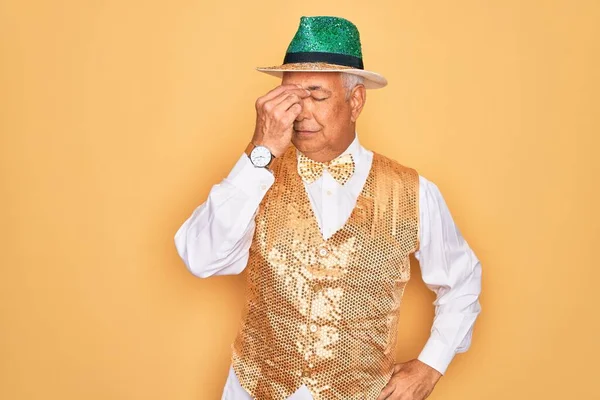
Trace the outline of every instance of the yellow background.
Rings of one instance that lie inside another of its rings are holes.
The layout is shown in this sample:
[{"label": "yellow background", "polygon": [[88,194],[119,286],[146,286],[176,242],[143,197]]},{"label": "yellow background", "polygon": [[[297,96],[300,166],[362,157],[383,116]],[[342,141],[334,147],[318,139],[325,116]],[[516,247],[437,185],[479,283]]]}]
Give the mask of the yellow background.
[{"label": "yellow background", "polygon": [[[265,2],[140,1],[0,1],[0,399],[120,400],[139,399],[220,399],[243,301],[244,275],[201,280],[188,273],[176,253],[172,238],[180,225],[231,168],[253,135],[254,100],[279,82],[253,68],[280,63],[302,15],[341,15],[356,23],[361,33],[366,67],[384,74],[391,84],[383,90],[371,91],[357,129],[364,145],[412,167],[439,186],[461,230],[483,263],[482,314],[476,323],[471,350],[456,357],[430,399],[598,399],[598,285],[599,193],[598,189],[600,32],[599,1],[334,1]],[[428,336],[433,314],[434,294],[423,286],[417,264],[404,299],[398,360],[416,358]]]}]

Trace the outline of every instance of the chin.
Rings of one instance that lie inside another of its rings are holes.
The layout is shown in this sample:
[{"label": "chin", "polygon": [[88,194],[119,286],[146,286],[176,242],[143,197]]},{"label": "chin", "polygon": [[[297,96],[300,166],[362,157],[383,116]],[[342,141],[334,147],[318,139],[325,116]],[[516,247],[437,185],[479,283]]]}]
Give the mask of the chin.
[{"label": "chin", "polygon": [[303,137],[297,136],[299,135],[294,134],[291,139],[291,142],[295,144],[296,145],[305,145],[313,141],[309,138]]},{"label": "chin", "polygon": [[313,143],[309,140],[303,139],[305,140],[292,140],[292,144],[301,152],[306,154],[309,153],[313,152],[319,149],[319,147],[317,143]]}]

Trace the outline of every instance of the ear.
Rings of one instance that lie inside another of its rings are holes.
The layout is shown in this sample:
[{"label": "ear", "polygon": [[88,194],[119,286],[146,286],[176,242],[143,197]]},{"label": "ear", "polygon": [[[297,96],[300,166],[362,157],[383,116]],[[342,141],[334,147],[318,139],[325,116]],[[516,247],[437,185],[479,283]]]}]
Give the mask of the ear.
[{"label": "ear", "polygon": [[352,90],[349,101],[351,106],[351,121],[356,122],[363,108],[366,101],[366,89],[363,83],[355,86]]}]

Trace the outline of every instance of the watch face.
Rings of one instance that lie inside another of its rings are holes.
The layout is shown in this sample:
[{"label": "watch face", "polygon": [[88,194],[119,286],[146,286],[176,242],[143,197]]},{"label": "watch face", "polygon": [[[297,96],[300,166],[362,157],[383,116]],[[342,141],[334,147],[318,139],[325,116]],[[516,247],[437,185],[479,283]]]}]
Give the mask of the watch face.
[{"label": "watch face", "polygon": [[267,166],[270,162],[272,157],[270,150],[263,146],[256,146],[250,154],[250,158],[253,164],[258,167],[263,167]]}]

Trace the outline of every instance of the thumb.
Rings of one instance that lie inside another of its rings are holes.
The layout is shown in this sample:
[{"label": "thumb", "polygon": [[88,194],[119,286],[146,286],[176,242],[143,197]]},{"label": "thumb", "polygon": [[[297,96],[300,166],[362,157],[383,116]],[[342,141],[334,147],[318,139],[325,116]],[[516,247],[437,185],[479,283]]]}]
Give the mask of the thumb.
[{"label": "thumb", "polygon": [[402,369],[405,364],[405,362],[400,362],[402,363],[395,363],[394,365],[393,372],[396,373]]}]

